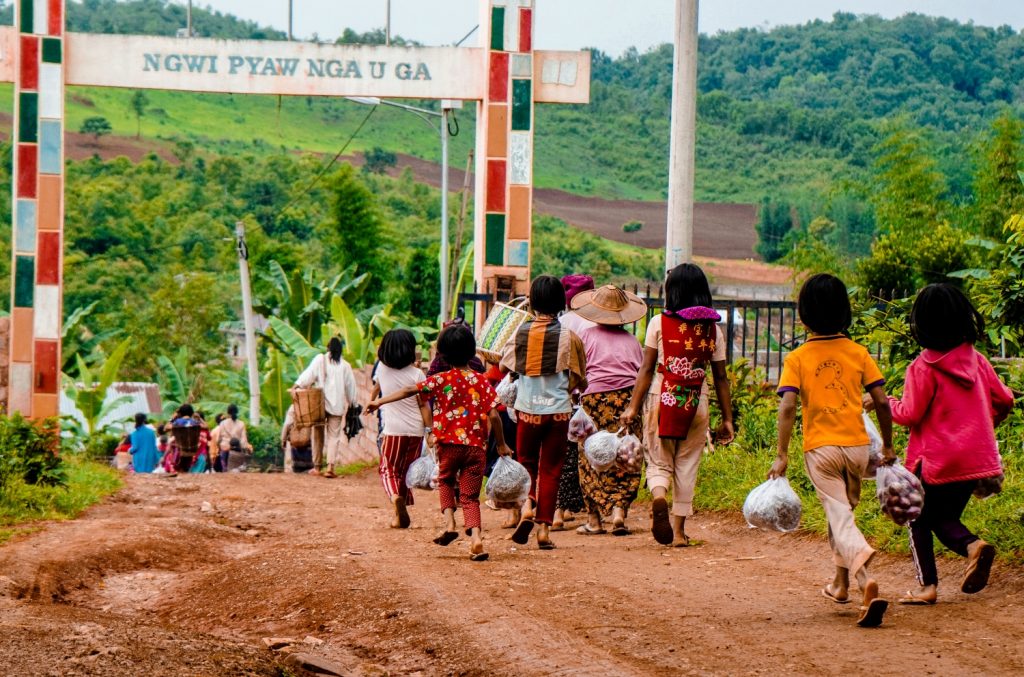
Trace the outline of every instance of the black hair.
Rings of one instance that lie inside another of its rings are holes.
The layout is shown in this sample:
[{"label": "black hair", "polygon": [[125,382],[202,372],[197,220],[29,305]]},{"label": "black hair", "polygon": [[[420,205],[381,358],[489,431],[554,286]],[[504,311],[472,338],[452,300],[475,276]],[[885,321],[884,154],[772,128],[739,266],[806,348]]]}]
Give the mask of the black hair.
[{"label": "black hair", "polygon": [[136,429],[141,428],[147,424],[148,420],[147,413],[140,412],[135,415],[135,425]]},{"label": "black hair", "polygon": [[559,279],[548,275],[541,275],[534,279],[531,285],[529,297],[531,309],[533,313],[556,316],[566,309],[566,299],[564,287]]},{"label": "black hair", "polygon": [[439,336],[437,342],[437,349],[444,361],[454,368],[465,368],[476,353],[476,342],[472,330],[465,324],[455,324],[444,329]]},{"label": "black hair", "polygon": [[215,422],[218,424],[226,418],[227,418],[226,414],[222,413],[218,414],[217,414],[215,418]]},{"label": "black hair", "polygon": [[390,368],[398,370],[406,368],[415,362],[417,351],[417,344],[414,335],[408,329],[392,329],[385,333],[381,341],[377,354],[379,361]]},{"label": "black hair", "polygon": [[964,292],[954,285],[946,283],[934,283],[921,290],[914,302],[910,317],[911,334],[922,347],[945,352],[965,343],[974,344],[984,333],[984,318],[974,307]]},{"label": "black hair", "polygon": [[233,420],[237,420],[239,412],[238,406],[232,403],[228,406],[227,411],[227,415]]},{"label": "black hair", "polygon": [[668,272],[665,283],[665,308],[673,312],[696,306],[709,307],[713,306],[713,301],[708,280],[703,270],[697,265],[690,263],[685,263],[677,266]]},{"label": "black hair", "polygon": [[186,418],[194,416],[194,410],[191,404],[185,403],[180,406],[178,410],[178,418]]},{"label": "black hair", "polygon": [[846,285],[837,276],[821,273],[810,277],[803,285],[798,296],[798,312],[801,322],[813,333],[819,335],[829,335],[846,333],[852,322],[852,310]]},{"label": "black hair", "polygon": [[331,361],[338,363],[341,361],[343,349],[343,342],[336,336],[331,338],[328,344],[328,350]]}]

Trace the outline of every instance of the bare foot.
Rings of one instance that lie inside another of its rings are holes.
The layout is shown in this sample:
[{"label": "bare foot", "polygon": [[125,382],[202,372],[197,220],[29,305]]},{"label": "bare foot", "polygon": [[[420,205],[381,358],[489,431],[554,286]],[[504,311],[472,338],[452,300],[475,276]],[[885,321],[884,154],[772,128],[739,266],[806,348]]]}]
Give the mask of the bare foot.
[{"label": "bare foot", "polygon": [[671,543],[672,547],[678,548],[682,548],[689,547],[691,544],[689,537],[685,534],[675,534]]},{"label": "bare foot", "polygon": [[405,529],[409,527],[411,521],[407,510],[405,498],[399,496],[394,499],[395,518],[398,528]]},{"label": "bare foot", "polygon": [[898,601],[899,604],[910,605],[932,605],[936,603],[937,599],[937,586],[934,585],[920,586],[916,591],[909,591],[902,597]]}]

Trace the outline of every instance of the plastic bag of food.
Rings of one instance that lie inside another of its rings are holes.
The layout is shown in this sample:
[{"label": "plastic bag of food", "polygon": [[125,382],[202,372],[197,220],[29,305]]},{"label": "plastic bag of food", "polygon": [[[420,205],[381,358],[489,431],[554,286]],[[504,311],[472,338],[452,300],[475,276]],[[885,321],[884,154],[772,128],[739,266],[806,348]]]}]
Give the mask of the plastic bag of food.
[{"label": "plastic bag of food", "polygon": [[877,428],[869,415],[866,412],[862,414],[864,425],[870,441],[869,462],[862,478],[871,480],[875,479],[877,469],[881,466],[883,458],[882,452],[883,446],[883,440]]},{"label": "plastic bag of food", "polygon": [[743,506],[743,515],[750,526],[783,532],[791,532],[799,527],[802,511],[802,505],[799,497],[784,476],[768,480],[755,488],[748,494]]},{"label": "plastic bag of food", "polygon": [[881,505],[881,510],[897,524],[902,526],[910,523],[919,517],[924,503],[924,493],[920,480],[900,463],[896,462],[891,465],[883,465],[879,467],[876,475],[877,489],[876,495]]},{"label": "plastic bag of food", "polygon": [[618,458],[619,437],[614,433],[606,431],[599,431],[587,438],[584,444],[584,454],[593,469],[598,472],[605,472],[614,466]]},{"label": "plastic bag of food", "polygon": [[406,483],[408,487],[416,489],[427,490],[437,489],[437,477],[439,469],[436,462],[430,453],[425,452],[422,456],[414,461],[409,467],[406,476]]},{"label": "plastic bag of food", "polygon": [[996,494],[1001,493],[1005,477],[1005,464],[1000,455],[1000,465],[1003,470],[1003,472],[996,476],[979,479],[973,491],[973,495],[977,498],[982,499],[988,498]]},{"label": "plastic bag of food", "polygon": [[487,480],[486,493],[487,498],[493,501],[497,508],[518,508],[528,499],[531,486],[531,479],[525,467],[508,456],[501,456],[496,461]]},{"label": "plastic bag of food", "polygon": [[507,408],[511,410],[515,407],[517,397],[518,387],[517,381],[512,379],[512,374],[508,372],[495,388],[496,393],[500,402]]},{"label": "plastic bag of food", "polygon": [[568,439],[573,442],[582,443],[598,431],[597,426],[587,413],[583,407],[579,407],[574,414],[569,423]]},{"label": "plastic bag of food", "polygon": [[635,436],[627,433],[624,437],[620,438],[617,450],[617,463],[623,469],[630,472],[639,472],[645,455],[641,441]]}]

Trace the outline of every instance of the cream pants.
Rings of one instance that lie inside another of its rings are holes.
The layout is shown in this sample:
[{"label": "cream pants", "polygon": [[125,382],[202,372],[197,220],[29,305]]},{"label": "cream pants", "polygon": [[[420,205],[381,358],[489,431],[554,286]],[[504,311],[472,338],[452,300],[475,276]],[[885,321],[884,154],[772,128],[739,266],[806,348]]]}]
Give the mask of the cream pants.
[{"label": "cream pants", "polygon": [[824,508],[829,526],[828,535],[836,566],[848,569],[850,573],[855,575],[868,563],[875,553],[857,527],[854,516],[854,509],[860,501],[861,489],[861,478],[869,460],[869,446],[850,447],[824,446],[805,453],[804,458],[808,475]]},{"label": "cream pants", "polygon": [[653,489],[657,487],[671,489],[673,498],[672,515],[687,517],[693,514],[693,500],[699,466],[706,443],[709,420],[709,407],[707,394],[702,395],[696,416],[685,440],[661,439],[658,435],[658,420],[660,408],[659,395],[649,393],[647,397],[645,425],[645,456],[648,488]]}]

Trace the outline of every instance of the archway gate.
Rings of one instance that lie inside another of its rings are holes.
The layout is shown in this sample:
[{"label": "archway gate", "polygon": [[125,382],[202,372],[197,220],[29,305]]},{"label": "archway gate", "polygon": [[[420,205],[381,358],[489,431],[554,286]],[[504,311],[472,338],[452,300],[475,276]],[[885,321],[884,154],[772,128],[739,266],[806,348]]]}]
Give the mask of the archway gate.
[{"label": "archway gate", "polygon": [[250,94],[439,99],[476,102],[475,280],[522,294],[528,284],[531,252],[534,103],[585,103],[589,102],[590,53],[534,50],[534,0],[480,0],[480,48],[433,47],[337,46],[295,42],[226,40],[66,33],[64,0],[18,0],[15,4],[15,26],[0,29],[0,81],[14,83],[11,320],[8,411],[38,418],[58,415],[59,404],[63,278],[64,166],[64,85]]}]

